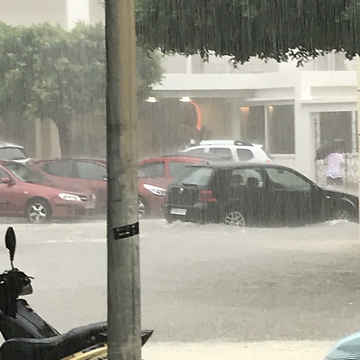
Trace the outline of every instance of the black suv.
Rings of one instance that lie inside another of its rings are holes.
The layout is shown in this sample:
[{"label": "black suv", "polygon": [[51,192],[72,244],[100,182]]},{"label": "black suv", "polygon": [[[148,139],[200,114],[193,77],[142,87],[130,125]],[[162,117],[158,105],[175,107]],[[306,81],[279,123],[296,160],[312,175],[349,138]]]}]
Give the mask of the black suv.
[{"label": "black suv", "polygon": [[165,217],[168,222],[178,220],[200,222],[221,222],[231,225],[243,226],[259,224],[266,225],[295,225],[319,222],[332,219],[344,219],[357,222],[359,214],[358,209],[358,197],[347,193],[321,188],[305,176],[290,168],[284,166],[272,164],[209,164],[186,166],[179,175],[169,186],[164,207]]}]

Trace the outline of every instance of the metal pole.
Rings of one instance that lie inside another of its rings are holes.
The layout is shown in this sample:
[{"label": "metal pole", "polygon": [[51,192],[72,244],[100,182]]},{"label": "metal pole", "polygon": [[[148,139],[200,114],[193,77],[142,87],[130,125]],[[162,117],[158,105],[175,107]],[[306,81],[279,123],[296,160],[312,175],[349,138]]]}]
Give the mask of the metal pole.
[{"label": "metal pole", "polygon": [[135,137],[137,128],[135,63],[136,65],[135,21],[134,0],[105,0],[106,26],[107,89],[106,100],[106,118],[108,181],[107,247],[108,251],[108,332],[109,360],[141,360],[140,296],[139,243],[137,178],[137,145]]}]

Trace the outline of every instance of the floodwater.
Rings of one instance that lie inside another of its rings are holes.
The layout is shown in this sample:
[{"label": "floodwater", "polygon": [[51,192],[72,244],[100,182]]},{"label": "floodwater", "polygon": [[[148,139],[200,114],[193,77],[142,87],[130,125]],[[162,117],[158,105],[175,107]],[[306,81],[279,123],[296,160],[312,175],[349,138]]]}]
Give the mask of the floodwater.
[{"label": "floodwater", "polygon": [[[358,276],[360,269],[358,224],[336,221],[299,228],[249,228],[243,229],[221,225],[201,225],[181,223],[168,224],[163,220],[142,220],[141,225],[142,323],[142,327],[155,329],[154,335],[142,351],[144,360],[181,359],[296,359],[322,359],[335,340],[360,329],[360,290]],[[36,277],[33,281],[34,294],[26,298],[36,311],[61,331],[106,318],[106,259],[105,220],[97,220],[71,224],[51,224],[38,226],[23,223],[13,224],[18,238],[18,249],[14,265]],[[6,250],[0,249],[0,258],[3,268],[8,266]],[[0,224],[0,234],[5,234],[7,224]]]}]

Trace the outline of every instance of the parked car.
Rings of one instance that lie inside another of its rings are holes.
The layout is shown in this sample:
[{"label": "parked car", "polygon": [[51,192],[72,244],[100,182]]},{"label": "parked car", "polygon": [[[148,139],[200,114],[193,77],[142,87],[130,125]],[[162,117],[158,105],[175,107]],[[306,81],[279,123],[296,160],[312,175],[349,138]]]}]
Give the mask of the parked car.
[{"label": "parked car", "polygon": [[105,211],[107,199],[107,172],[106,161],[102,159],[69,158],[67,159],[35,160],[31,162],[32,166],[36,168],[44,176],[53,182],[57,186],[61,186],[74,185],[90,189],[96,195],[96,207],[98,211]]},{"label": "parked car", "polygon": [[139,179],[138,183],[139,199],[139,209],[141,216],[163,216],[163,206],[165,199],[166,189],[171,181],[179,174],[184,167],[190,164],[197,164],[211,160],[215,161],[217,160],[221,161],[223,158],[204,154],[201,156],[193,155],[189,155],[182,153],[177,154],[172,154],[144,159],[139,162],[138,173]]},{"label": "parked car", "polygon": [[[163,211],[162,207],[165,199],[166,188],[172,180],[186,165],[199,163],[211,159],[215,161],[215,159],[222,160],[222,158],[210,155],[196,156],[181,153],[143,159],[138,163],[138,173],[139,213],[140,217],[153,216],[163,216]],[[102,159],[69,158],[70,159],[33,160],[31,163],[34,167],[57,186],[75,185],[85,187],[91,189],[97,197],[96,203],[97,211],[102,212],[106,210],[107,192],[107,185],[106,180],[107,174],[106,161]]]},{"label": "parked car", "polygon": [[205,155],[210,154],[210,155],[226,157],[230,160],[237,162],[247,162],[272,163],[272,156],[266,152],[262,145],[234,140],[204,140],[198,143],[194,143],[182,151],[190,155]]},{"label": "parked car", "polygon": [[[107,207],[107,169],[106,160],[100,159],[70,158],[68,159],[37,160],[32,162],[33,166],[47,178],[58,186],[62,186],[72,184],[89,188],[97,196],[96,204],[98,212],[105,212]],[[139,203],[139,213],[140,217],[146,216],[163,214],[161,207],[163,203],[163,198],[165,194],[165,189],[158,187],[163,185],[161,179],[152,180],[151,178],[144,179],[139,177],[138,183]],[[169,181],[165,182],[167,187]]]},{"label": "parked car", "polygon": [[0,142],[0,160],[16,160],[21,162],[25,162],[29,160],[30,159],[26,153],[26,152],[23,146],[7,142],[1,141]]},{"label": "parked car", "polygon": [[166,188],[168,184],[168,180],[155,179],[147,178],[144,179],[139,176],[138,181],[138,196],[139,217],[141,218],[153,216],[154,217],[163,217],[163,211],[162,207],[164,202],[166,192]]},{"label": "parked car", "polygon": [[53,187],[51,183],[38,172],[28,165],[16,162],[6,161],[0,161],[0,216],[22,217],[26,217],[29,222],[36,223],[48,222],[52,219],[76,219],[84,215],[95,208],[95,197],[89,190],[76,188],[76,191]]},{"label": "parked car", "polygon": [[[97,199],[97,212],[105,212],[107,207],[107,169],[106,160],[100,159],[70,158],[68,159],[37,160],[32,162],[33,166],[46,177],[58,186],[62,186],[70,184],[87,187],[93,191]],[[155,190],[161,182],[160,178],[153,182],[150,178],[145,180],[139,177],[138,185],[139,199],[139,213],[140,217],[150,215],[155,215],[160,213],[163,202],[162,198],[165,193],[165,189]],[[164,193],[158,196],[162,192]]]},{"label": "parked car", "polygon": [[170,222],[175,220],[209,222],[222,222],[229,225],[245,226],[259,224],[270,225],[274,224],[285,225],[295,225],[320,222],[330,219],[345,219],[358,222],[358,197],[353,195],[321,188],[305,176],[294,170],[281,165],[269,164],[233,164],[210,164],[187,166],[169,186],[166,197],[165,210],[165,218]]}]

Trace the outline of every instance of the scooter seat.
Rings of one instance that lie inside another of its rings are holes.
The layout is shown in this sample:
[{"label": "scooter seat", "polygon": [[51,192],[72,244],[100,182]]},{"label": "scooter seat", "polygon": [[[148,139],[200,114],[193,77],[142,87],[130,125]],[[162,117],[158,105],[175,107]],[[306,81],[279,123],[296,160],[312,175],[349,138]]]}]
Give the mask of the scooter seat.
[{"label": "scooter seat", "polygon": [[72,354],[94,345],[98,343],[106,341],[107,322],[102,322],[76,328],[64,334],[62,334],[54,337],[42,339],[30,339],[26,338],[11,339],[5,342],[0,348],[0,360],[60,360]]}]

